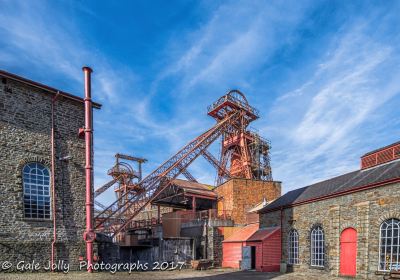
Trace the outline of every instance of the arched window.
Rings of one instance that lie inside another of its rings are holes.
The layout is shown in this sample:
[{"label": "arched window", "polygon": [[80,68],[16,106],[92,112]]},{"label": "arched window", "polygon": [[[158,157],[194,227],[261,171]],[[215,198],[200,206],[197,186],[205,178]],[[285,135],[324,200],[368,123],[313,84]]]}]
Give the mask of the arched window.
[{"label": "arched window", "polygon": [[299,264],[299,236],[297,230],[294,229],[290,231],[288,237],[288,264]]},{"label": "arched window", "polygon": [[50,219],[50,177],[49,170],[45,166],[40,163],[33,162],[24,166],[23,171],[23,181],[24,203],[24,217],[34,219]]},{"label": "arched window", "polygon": [[324,246],[324,233],[322,227],[319,226],[314,228],[311,232],[311,266],[322,267],[324,266],[325,249]]},{"label": "arched window", "polygon": [[379,265],[379,270],[384,271],[396,270],[400,270],[400,220],[396,219],[390,219],[385,221],[381,224],[380,231],[380,245],[379,254],[380,258]]}]

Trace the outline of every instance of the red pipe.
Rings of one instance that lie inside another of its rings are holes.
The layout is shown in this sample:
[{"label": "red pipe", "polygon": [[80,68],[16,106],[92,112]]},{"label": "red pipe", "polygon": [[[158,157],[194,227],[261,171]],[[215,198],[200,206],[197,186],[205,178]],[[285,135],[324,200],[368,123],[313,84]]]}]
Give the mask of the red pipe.
[{"label": "red pipe", "polygon": [[53,223],[53,240],[51,246],[51,270],[54,271],[55,255],[55,243],[57,238],[56,225],[56,204],[55,181],[55,131],[54,112],[55,102],[58,96],[59,96],[59,92],[57,92],[57,94],[52,98],[51,115],[51,183],[52,201]]},{"label": "red pipe", "polygon": [[86,162],[85,166],[86,184],[86,231],[84,234],[84,239],[86,242],[87,266],[87,270],[92,273],[93,259],[93,243],[95,239],[95,234],[93,230],[93,202],[92,198],[93,196],[92,192],[93,178],[93,162],[92,158],[93,144],[93,130],[92,128],[93,124],[92,111],[91,88],[91,78],[92,68],[84,66],[83,68],[84,76],[84,89],[85,95],[84,99],[85,109],[85,156]]},{"label": "red pipe", "polygon": [[283,262],[283,207],[281,207],[280,216],[280,246],[281,262]]}]

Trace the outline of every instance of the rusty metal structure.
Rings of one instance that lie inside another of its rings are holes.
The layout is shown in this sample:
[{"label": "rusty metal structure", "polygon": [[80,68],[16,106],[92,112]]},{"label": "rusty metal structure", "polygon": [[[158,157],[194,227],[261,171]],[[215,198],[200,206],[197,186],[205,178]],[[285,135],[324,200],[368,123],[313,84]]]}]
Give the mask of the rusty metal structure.
[{"label": "rusty metal structure", "polygon": [[[115,189],[118,195],[116,201],[109,206],[99,210],[95,219],[95,230],[102,232],[114,238],[130,229],[135,227],[135,217],[148,205],[154,202],[161,193],[170,188],[174,180],[180,175],[185,176],[189,181],[196,182],[195,178],[187,171],[188,166],[199,156],[203,156],[217,171],[218,183],[221,183],[231,178],[243,178],[261,180],[272,180],[269,158],[270,143],[255,132],[248,129],[250,123],[259,118],[258,111],[248,103],[243,93],[237,90],[232,90],[208,107],[208,115],[216,119],[216,124],[202,134],[191,141],[147,176],[141,180],[141,174],[134,171],[129,165],[120,163],[118,159],[135,160],[142,164],[146,160],[118,155],[116,165],[107,173],[114,178],[109,182],[95,191],[95,196],[99,195],[118,181],[119,186]],[[221,155],[218,160],[207,149],[211,144],[222,137]]]},{"label": "rusty metal structure", "polygon": [[[221,184],[226,178],[227,173],[232,177],[261,180],[272,180],[272,174],[270,166],[269,149],[270,151],[270,142],[264,139],[257,133],[248,129],[249,124],[253,121],[259,118],[259,114],[257,110],[250,106],[244,94],[237,90],[233,90],[221,97],[208,108],[208,114],[218,121],[222,120],[231,112],[244,109],[247,113],[241,117],[237,123],[222,133],[222,143],[217,184]],[[205,158],[209,160],[209,156],[205,154]]]}]

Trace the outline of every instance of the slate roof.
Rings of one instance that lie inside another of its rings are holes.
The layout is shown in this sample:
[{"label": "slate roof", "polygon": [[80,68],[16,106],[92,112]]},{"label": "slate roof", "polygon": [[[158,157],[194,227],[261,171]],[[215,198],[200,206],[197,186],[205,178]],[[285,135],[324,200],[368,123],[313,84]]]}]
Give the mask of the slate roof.
[{"label": "slate roof", "polygon": [[[17,81],[34,87],[37,88],[44,90],[53,94],[56,94],[57,92],[62,96],[66,98],[74,100],[80,102],[84,102],[83,98],[57,89],[43,84],[38,82],[33,81],[28,79],[6,71],[0,69],[0,76],[9,79]],[[102,105],[96,102],[92,102],[93,108],[100,109]]]},{"label": "slate roof", "polygon": [[277,210],[281,207],[285,207],[290,205],[308,201],[308,200],[315,199],[344,192],[353,190],[370,185],[384,183],[389,180],[398,179],[400,178],[400,160],[396,160],[391,162],[380,165],[367,169],[355,171],[317,183],[298,189],[289,192],[274,201],[259,211],[261,213],[273,210]]}]

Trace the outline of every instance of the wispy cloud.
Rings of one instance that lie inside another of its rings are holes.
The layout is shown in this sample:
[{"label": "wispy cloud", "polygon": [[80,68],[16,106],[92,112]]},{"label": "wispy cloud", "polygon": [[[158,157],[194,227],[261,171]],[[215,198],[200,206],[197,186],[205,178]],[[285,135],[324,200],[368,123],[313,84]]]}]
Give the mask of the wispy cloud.
[{"label": "wispy cloud", "polygon": [[[398,85],[400,54],[399,22],[391,5],[381,8],[364,7],[363,13],[336,21],[318,16],[325,3],[321,4],[315,1],[298,2],[230,1],[219,3],[203,2],[198,6],[200,19],[188,27],[168,33],[169,26],[158,27],[154,34],[171,34],[160,45],[156,53],[146,54],[155,58],[149,64],[139,67],[131,60],[122,61],[108,52],[110,46],[97,45],[89,29],[83,28],[81,18],[89,17],[103,28],[124,29],[111,19],[99,16],[98,10],[88,4],[64,2],[3,1],[0,16],[0,62],[9,71],[79,94],[82,90],[82,66],[87,63],[94,68],[93,89],[95,98],[105,106],[95,113],[95,183],[100,185],[110,179],[106,172],[114,162],[113,154],[120,152],[146,157],[150,161],[144,166],[145,173],[150,172],[190,140],[215,123],[206,116],[206,107],[230,88],[237,87],[247,93],[249,100],[266,116],[253,126],[261,127],[260,132],[272,140],[272,164],[275,179],[282,180],[286,190],[357,168],[357,156],[366,150],[364,145],[375,146],[390,138],[384,130],[391,130],[400,120],[394,112],[393,100],[398,97]],[[189,168],[198,179],[209,184],[214,183],[215,171],[205,162],[201,160]],[[321,53],[309,54],[312,44],[317,45]],[[111,192],[102,198],[102,202],[110,202],[114,198]],[[218,153],[218,142],[211,149]],[[117,46],[116,54],[125,49]],[[143,39],[139,37],[133,40],[135,44]],[[319,26],[328,21],[332,26]],[[137,58],[145,52],[139,49]],[[118,35],[110,34],[110,41]],[[130,34],[121,35],[128,40]],[[339,8],[332,5],[332,11]]]},{"label": "wispy cloud", "polygon": [[[290,132],[279,133],[279,129],[272,130],[278,133],[282,144],[278,149],[275,159],[275,176],[286,178],[285,183],[286,190],[292,189],[319,180],[350,171],[358,166],[358,159],[368,141],[377,141],[373,133],[359,129],[374,122],[378,124],[383,120],[375,116],[389,100],[400,93],[400,85],[396,82],[400,76],[400,70],[395,66],[400,60],[400,54],[389,42],[381,41],[370,35],[372,22],[357,22],[350,28],[337,34],[315,71],[314,75],[302,85],[288,93],[279,97],[271,111],[271,117],[276,123],[272,125],[281,127],[279,118],[285,118],[285,129]],[[384,70],[391,69],[390,73]]]},{"label": "wispy cloud", "polygon": [[[248,88],[253,88],[248,80],[252,80],[251,76],[265,64],[280,46],[287,43],[291,40],[296,29],[296,25],[303,20],[309,8],[308,2],[304,2],[300,5],[294,4],[290,7],[277,2],[271,2],[266,6],[264,2],[255,1],[251,2],[228,2],[224,5],[219,6],[206,23],[197,30],[191,32],[179,47],[184,49],[178,51],[179,57],[173,58],[171,63],[165,67],[156,81],[157,86],[161,80],[179,75],[180,81],[173,90],[181,95],[195,95],[198,88],[216,87],[222,93],[230,87],[237,86]],[[174,44],[171,48],[177,47]]]}]

